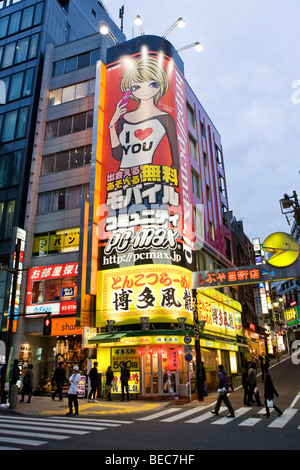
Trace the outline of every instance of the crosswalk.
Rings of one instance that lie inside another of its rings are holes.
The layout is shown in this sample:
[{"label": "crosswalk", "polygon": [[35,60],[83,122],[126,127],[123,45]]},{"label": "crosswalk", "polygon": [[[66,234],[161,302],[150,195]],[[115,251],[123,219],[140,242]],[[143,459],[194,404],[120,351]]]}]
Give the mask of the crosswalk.
[{"label": "crosswalk", "polygon": [[132,424],[133,421],[122,420],[92,419],[78,418],[50,417],[42,418],[4,415],[0,415],[0,450],[21,450],[25,447],[29,446],[34,448],[46,444],[50,441],[62,441],[70,438],[73,436],[78,436],[85,435],[93,431],[102,431],[111,428],[115,428],[124,425]]},{"label": "crosswalk", "polygon": [[[137,418],[136,421],[148,422],[152,420],[158,420],[163,423],[173,423],[177,421],[180,421],[186,424],[198,424],[206,421],[213,425],[222,426],[235,422],[239,426],[251,427],[256,425],[261,422],[265,423],[266,427],[281,429],[285,426],[296,416],[298,409],[290,407],[286,409],[279,418],[275,410],[270,409],[270,419],[266,419],[264,415],[266,412],[265,407],[259,408],[257,412],[253,408],[244,406],[235,410],[235,418],[227,418],[228,410],[225,406],[220,408],[218,416],[213,415],[210,411],[213,409],[211,405],[205,407],[201,406],[196,406],[192,408],[182,411],[177,408],[168,408],[157,413]],[[251,417],[246,416],[251,413]],[[300,429],[299,425],[296,429]],[[207,411],[208,407],[211,409]]]}]

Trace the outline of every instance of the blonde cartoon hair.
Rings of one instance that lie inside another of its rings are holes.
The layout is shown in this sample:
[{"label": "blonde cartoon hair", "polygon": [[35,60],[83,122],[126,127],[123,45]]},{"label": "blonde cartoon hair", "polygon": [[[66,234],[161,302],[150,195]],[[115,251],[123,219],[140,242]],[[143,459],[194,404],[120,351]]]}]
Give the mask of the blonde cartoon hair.
[{"label": "blonde cartoon hair", "polygon": [[[154,102],[156,106],[161,97],[168,91],[169,87],[169,82],[167,74],[165,70],[161,64],[155,58],[149,57],[146,58],[142,57],[135,61],[133,65],[127,69],[123,75],[120,86],[123,93],[127,90],[131,88],[132,82],[136,83],[140,83],[146,81],[157,81],[159,84],[159,89],[158,93],[154,97]],[[140,105],[140,100],[131,93],[129,98],[134,100],[138,102],[138,105]]]}]

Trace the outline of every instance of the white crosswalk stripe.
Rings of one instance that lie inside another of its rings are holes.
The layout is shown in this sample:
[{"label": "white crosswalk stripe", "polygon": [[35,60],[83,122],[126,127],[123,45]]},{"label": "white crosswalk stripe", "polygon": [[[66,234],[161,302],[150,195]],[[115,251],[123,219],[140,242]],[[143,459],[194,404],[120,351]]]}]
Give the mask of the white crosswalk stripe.
[{"label": "white crosswalk stripe", "polygon": [[[12,416],[0,415],[0,450],[21,450],[23,446],[39,446],[47,443],[52,440],[61,441],[68,439],[75,435],[85,435],[92,431],[102,431],[110,428],[114,428],[123,425],[133,424],[133,421],[119,420],[98,419],[76,418],[72,416],[68,418],[62,417],[34,417]],[[21,446],[21,447],[13,447],[14,445]]]}]

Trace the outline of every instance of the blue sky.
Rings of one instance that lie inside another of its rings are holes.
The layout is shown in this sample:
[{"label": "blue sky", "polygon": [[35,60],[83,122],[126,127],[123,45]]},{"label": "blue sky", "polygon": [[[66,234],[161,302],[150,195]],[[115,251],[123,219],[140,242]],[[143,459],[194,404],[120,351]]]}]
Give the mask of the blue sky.
[{"label": "blue sky", "polygon": [[185,77],[221,135],[222,141],[230,209],[238,220],[243,220],[245,232],[250,239],[257,237],[262,241],[270,234],[277,231],[289,232],[290,228],[280,209],[279,201],[285,193],[291,195],[295,189],[300,199],[300,85],[299,34],[300,0],[293,0],[283,3],[278,0],[210,0],[180,0],[154,0],[141,2],[137,0],[104,0],[105,5],[116,23],[120,26],[119,9],[124,4],[124,31],[128,40],[140,34],[139,28],[133,25],[134,17],[139,14],[142,18],[144,33],[162,36],[179,16],[187,22],[184,29],[175,28],[167,38],[177,49],[199,40],[204,46],[203,52],[197,53],[192,49],[180,53],[185,65]]}]

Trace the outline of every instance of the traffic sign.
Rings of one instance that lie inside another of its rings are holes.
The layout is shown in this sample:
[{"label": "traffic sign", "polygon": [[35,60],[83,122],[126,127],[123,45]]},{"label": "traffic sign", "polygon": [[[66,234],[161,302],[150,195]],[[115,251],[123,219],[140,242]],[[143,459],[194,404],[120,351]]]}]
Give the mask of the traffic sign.
[{"label": "traffic sign", "polygon": [[184,343],[186,344],[190,344],[192,340],[191,336],[187,335],[184,337]]},{"label": "traffic sign", "polygon": [[189,353],[185,355],[185,359],[187,362],[191,362],[193,357],[192,354]]}]

